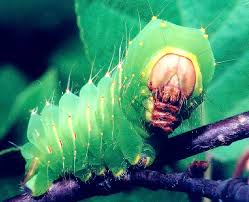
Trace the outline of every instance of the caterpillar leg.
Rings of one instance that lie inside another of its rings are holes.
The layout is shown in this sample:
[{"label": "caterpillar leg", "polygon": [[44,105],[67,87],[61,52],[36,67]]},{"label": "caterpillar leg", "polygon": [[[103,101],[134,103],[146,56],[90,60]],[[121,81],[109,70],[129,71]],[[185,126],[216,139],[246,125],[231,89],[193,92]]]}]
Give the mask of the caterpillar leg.
[{"label": "caterpillar leg", "polygon": [[52,184],[53,181],[48,175],[46,167],[42,167],[44,168],[39,168],[39,172],[36,174],[30,179],[26,182],[25,186],[31,190],[32,194],[32,196],[39,196],[45,193],[49,188]]},{"label": "caterpillar leg", "polygon": [[156,155],[156,153],[154,149],[151,145],[145,143],[143,146],[141,155],[140,159],[136,165],[139,168],[145,168],[149,166],[154,162]]},{"label": "caterpillar leg", "polygon": [[41,164],[42,162],[36,157],[34,157],[30,162],[28,165],[28,171],[25,176],[23,184],[32,192],[32,196],[37,196],[41,195],[47,191],[52,184],[53,181],[59,177],[55,175],[54,174],[49,167],[49,163],[46,165]]},{"label": "caterpillar leg", "polygon": [[24,178],[23,184],[24,184],[30,180],[35,174],[37,171],[39,164],[39,160],[36,156],[31,162],[29,166],[28,172],[26,174]]},{"label": "caterpillar leg", "polygon": [[120,176],[125,172],[128,167],[129,166],[127,162],[124,158],[122,153],[119,148],[120,147],[114,146],[116,147],[108,147],[105,152],[104,156],[105,160],[105,162],[107,166],[116,178]]}]

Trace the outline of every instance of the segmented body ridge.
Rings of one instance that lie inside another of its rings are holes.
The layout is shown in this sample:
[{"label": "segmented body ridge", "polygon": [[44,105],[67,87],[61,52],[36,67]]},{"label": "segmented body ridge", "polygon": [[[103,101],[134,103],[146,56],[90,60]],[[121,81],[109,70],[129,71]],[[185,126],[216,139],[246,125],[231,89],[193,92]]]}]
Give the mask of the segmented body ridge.
[{"label": "segmented body ridge", "polygon": [[[154,151],[151,146],[144,143],[139,133],[125,117],[120,106],[120,101],[119,92],[122,87],[118,80],[123,69],[117,69],[111,77],[109,73],[100,80],[96,86],[91,80],[83,86],[78,96],[67,90],[60,100],[58,106],[47,102],[40,115],[36,112],[32,112],[28,129],[28,138],[30,142],[25,145],[22,150],[24,157],[28,160],[27,167],[29,167],[25,181],[29,187],[33,183],[40,183],[44,182],[40,190],[31,190],[37,195],[43,193],[51,184],[55,180],[66,173],[71,173],[85,181],[89,179],[93,173],[101,176],[107,168],[111,170],[116,177],[122,175],[130,165],[134,165],[140,162],[142,157],[149,151],[150,153],[149,159],[154,156]],[[147,160],[144,166],[149,166],[153,159]]]}]

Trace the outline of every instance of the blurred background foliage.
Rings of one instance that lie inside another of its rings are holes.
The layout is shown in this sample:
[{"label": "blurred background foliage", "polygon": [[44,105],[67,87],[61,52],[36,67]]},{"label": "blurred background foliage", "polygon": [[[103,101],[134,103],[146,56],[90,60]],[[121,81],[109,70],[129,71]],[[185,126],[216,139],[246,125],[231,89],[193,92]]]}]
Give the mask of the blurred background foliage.
[{"label": "blurred background foliage", "polygon": [[[119,47],[125,50],[128,40],[132,39],[147,22],[151,19],[152,15],[159,15],[159,17],[181,25],[199,28],[205,27],[215,54],[217,66],[214,78],[208,90],[205,101],[187,121],[178,129],[178,133],[249,110],[249,0],[208,0],[204,1],[190,0],[77,0],[63,0],[59,1],[51,0],[22,1],[18,0],[0,0],[0,84],[1,88],[0,103],[0,152],[10,147],[14,144],[21,145],[26,141],[26,129],[30,111],[34,108],[41,109],[46,100],[52,100],[56,103],[66,87],[69,75],[71,75],[71,86],[76,93],[89,77],[92,65],[94,75],[101,70],[96,80],[100,78],[108,67],[113,56],[113,65],[119,61]],[[21,192],[20,185],[24,172],[24,161],[18,152],[13,152],[0,156],[0,201]],[[242,140],[228,147],[221,147],[212,151],[208,152],[208,158],[212,162],[211,171],[209,177],[216,179],[223,179],[231,176],[237,159],[249,146],[249,140]],[[176,201],[188,201],[187,195],[164,191],[153,191],[142,188],[132,190],[110,196],[94,197],[86,201]],[[201,154],[182,161],[173,170],[184,169],[188,163],[194,159],[206,158],[207,154]],[[173,171],[170,167],[166,167],[167,171]],[[76,8],[73,6],[76,1]]]}]

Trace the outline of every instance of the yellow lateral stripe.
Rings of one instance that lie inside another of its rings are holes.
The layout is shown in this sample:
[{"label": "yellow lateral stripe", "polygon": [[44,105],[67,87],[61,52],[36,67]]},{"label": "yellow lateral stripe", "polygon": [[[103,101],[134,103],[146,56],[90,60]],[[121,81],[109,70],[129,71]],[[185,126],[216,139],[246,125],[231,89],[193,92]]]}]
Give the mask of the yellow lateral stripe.
[{"label": "yellow lateral stripe", "polygon": [[57,129],[54,123],[53,122],[52,127],[53,133],[56,139],[58,145],[61,151],[62,151],[62,143],[60,139],[59,138],[58,134]]}]

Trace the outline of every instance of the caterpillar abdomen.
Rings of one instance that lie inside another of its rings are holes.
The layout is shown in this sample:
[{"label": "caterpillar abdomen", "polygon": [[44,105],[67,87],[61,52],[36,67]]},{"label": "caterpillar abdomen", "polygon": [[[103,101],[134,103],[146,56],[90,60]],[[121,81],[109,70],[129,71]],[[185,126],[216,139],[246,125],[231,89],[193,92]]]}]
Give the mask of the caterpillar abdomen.
[{"label": "caterpillar abdomen", "polygon": [[29,142],[22,147],[22,154],[26,160],[26,176],[24,182],[31,190],[33,195],[37,196],[45,193],[53,182],[65,173],[70,173],[86,182],[93,173],[101,175],[108,169],[117,177],[121,176],[129,166],[141,164],[145,167],[153,163],[155,156],[155,151],[150,140],[150,134],[146,129],[148,124],[162,129],[168,134],[176,128],[192,109],[192,103],[198,101],[205,91],[214,71],[214,58],[207,38],[200,30],[182,27],[162,20],[158,20],[154,18],[130,44],[127,55],[112,74],[108,73],[95,85],[91,80],[81,88],[79,95],[75,95],[68,89],[60,99],[58,106],[48,101],[39,115],[36,111],[32,112],[28,128],[27,135]]},{"label": "caterpillar abdomen", "polygon": [[196,79],[195,70],[192,61],[182,56],[174,54],[167,54],[160,59],[153,68],[151,72],[150,80],[148,86],[153,95],[153,107],[151,117],[151,124],[155,127],[159,127],[167,133],[171,133],[176,128],[180,125],[183,119],[182,110],[184,108],[184,104],[191,95],[194,90]]},{"label": "caterpillar abdomen", "polygon": [[61,98],[58,106],[47,102],[40,115],[36,112],[32,112],[28,128],[28,140],[31,141],[22,148],[22,153],[26,160],[29,168],[25,180],[26,184],[32,191],[33,195],[37,196],[44,193],[54,180],[65,173],[71,173],[85,181],[89,179],[92,173],[103,174],[106,168],[110,169],[113,173],[117,177],[123,174],[130,165],[137,164],[141,157],[144,143],[141,136],[134,129],[132,125],[121,112],[119,95],[117,92],[119,87],[116,83],[116,79],[108,75],[98,82],[97,87],[90,81],[82,87],[79,97],[68,90]]}]

